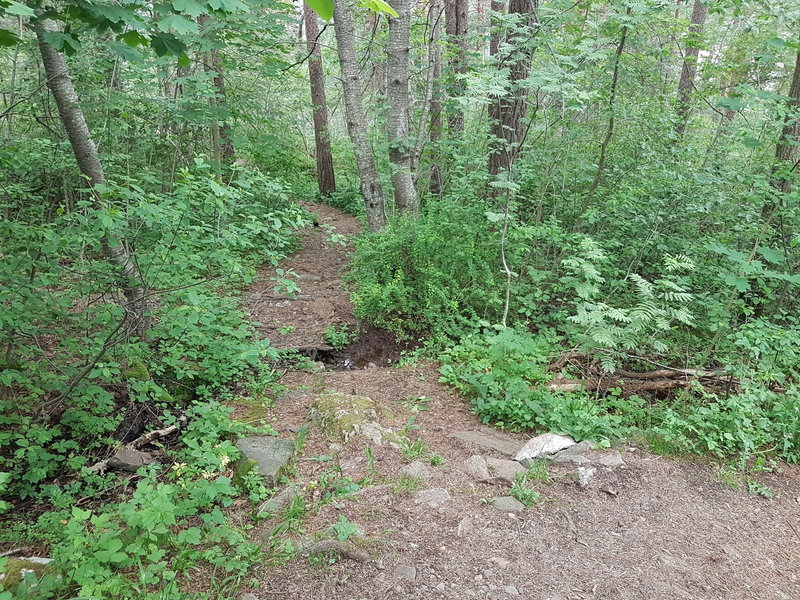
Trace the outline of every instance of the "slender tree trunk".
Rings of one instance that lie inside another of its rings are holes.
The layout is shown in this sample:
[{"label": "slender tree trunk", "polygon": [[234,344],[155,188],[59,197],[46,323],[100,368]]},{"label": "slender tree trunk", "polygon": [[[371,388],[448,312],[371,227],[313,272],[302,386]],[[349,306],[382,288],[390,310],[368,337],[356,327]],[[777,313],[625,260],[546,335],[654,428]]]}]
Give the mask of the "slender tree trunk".
[{"label": "slender tree trunk", "polygon": [[385,227],[385,198],[378,176],[368,135],[368,123],[363,104],[360,73],[355,50],[355,21],[353,17],[353,6],[346,0],[334,0],[334,18],[338,52],[342,78],[345,113],[348,131],[354,147],[362,194],[364,199],[369,229],[375,232]]},{"label": "slender tree trunk", "polygon": [[[60,118],[70,143],[81,174],[88,179],[96,202],[102,199],[96,187],[105,184],[105,177],[101,162],[79,102],[79,98],[71,79],[64,56],[46,41],[45,34],[50,31],[56,31],[55,23],[45,20],[37,25],[35,31],[49,87],[58,109]],[[136,264],[123,243],[112,244],[105,236],[101,241],[104,255],[115,264],[122,276],[120,287],[127,300],[125,307],[127,315],[127,329],[130,334],[142,336],[149,326],[148,312],[154,307],[148,299],[147,287]]]},{"label": "slender tree trunk", "polygon": [[[458,97],[462,95],[465,89],[465,83],[458,75],[466,73],[466,63],[468,20],[468,0],[444,0],[445,20],[446,33],[451,49],[450,69],[451,97]],[[461,133],[464,128],[464,114],[462,109],[454,107],[448,117],[448,128],[451,133]]]},{"label": "slender tree trunk", "polygon": [[400,212],[416,218],[419,210],[419,200],[414,184],[412,170],[412,155],[414,151],[414,145],[409,133],[409,76],[410,46],[409,36],[411,5],[411,0],[392,0],[391,5],[398,14],[397,18],[389,17],[389,37],[387,47],[387,97],[388,103],[387,126],[387,136],[389,144],[389,157],[396,209]]},{"label": "slender tree trunk", "polygon": [[704,0],[695,0],[691,18],[691,22],[684,52],[684,58],[681,75],[678,87],[678,99],[677,122],[675,132],[682,136],[686,128],[689,112],[691,106],[690,102],[697,70],[697,63],[699,55],[699,38],[703,31],[708,11],[708,6]]},{"label": "slender tree trunk", "polygon": [[321,53],[321,47],[317,40],[320,34],[317,15],[309,5],[304,2],[304,16],[309,57],[309,73],[315,137],[315,152],[317,180],[320,193],[324,196],[336,191],[335,177],[329,132],[325,85]]},{"label": "slender tree trunk", "polygon": [[[215,94],[209,101],[215,120],[211,129],[212,151],[216,162],[218,166],[233,164],[235,153],[230,127],[226,122],[216,119],[220,114],[225,114],[227,99],[221,56],[217,48],[212,48],[203,56],[203,66],[206,73],[210,75]],[[209,15],[201,15],[198,19],[198,24],[203,28],[209,23],[210,19]]]},{"label": "slender tree trunk", "polygon": [[[509,55],[500,55],[500,47],[502,42],[518,37],[520,32],[527,32],[538,7],[537,0],[510,0],[508,11],[510,15],[520,15],[520,28],[503,35],[498,31],[493,33],[490,42],[490,51],[495,58],[499,69],[509,68],[509,84],[505,94],[493,98],[488,110],[490,123],[489,173],[495,175],[508,169],[520,151],[524,136],[524,123],[526,112],[527,89],[521,84],[528,76],[530,66],[531,54],[529,50],[522,48],[516,49]],[[501,4],[493,1],[492,10],[501,9]]]},{"label": "slender tree trunk", "polygon": [[438,143],[441,138],[443,126],[442,118],[441,89],[441,52],[437,44],[431,49],[434,53],[433,62],[433,71],[432,78],[434,82],[433,93],[430,106],[430,139],[433,149],[431,156],[431,160],[430,183],[429,187],[431,194],[440,195],[443,186],[442,175],[440,168],[441,154],[438,148]]},{"label": "slender tree trunk", "polygon": [[797,51],[794,70],[789,92],[789,110],[784,120],[784,125],[776,147],[775,160],[772,172],[772,186],[784,194],[791,192],[792,186],[792,174],[798,170],[798,144],[800,144],[800,99],[800,50]]}]

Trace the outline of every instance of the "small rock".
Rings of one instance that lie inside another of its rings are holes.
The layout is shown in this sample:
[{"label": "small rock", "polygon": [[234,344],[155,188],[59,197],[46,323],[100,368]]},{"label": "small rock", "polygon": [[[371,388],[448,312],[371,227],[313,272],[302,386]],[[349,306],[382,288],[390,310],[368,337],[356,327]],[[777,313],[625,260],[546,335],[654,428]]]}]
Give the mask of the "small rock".
[{"label": "small rock", "polygon": [[373,362],[368,362],[365,368],[368,369],[372,369],[377,368],[377,365]]},{"label": "small rock", "polygon": [[138,451],[132,448],[125,447],[118,450],[107,462],[108,467],[123,470],[129,472],[135,472],[142,466],[156,462],[150,453]]},{"label": "small rock", "polygon": [[625,464],[621,454],[618,452],[611,452],[595,459],[595,462],[600,465],[609,468],[615,468],[624,466]]},{"label": "small rock", "polygon": [[277,513],[292,502],[300,493],[296,485],[290,485],[290,486],[274,495],[273,497],[267,500],[259,507],[257,515],[261,517]]},{"label": "small rock", "polygon": [[315,364],[316,370],[321,371],[321,372],[326,370],[326,366],[324,362],[320,361],[316,361]]},{"label": "small rock", "polygon": [[514,482],[516,475],[525,471],[525,468],[519,463],[515,461],[502,459],[490,458],[486,458],[486,464],[490,473],[496,478],[500,479],[509,483],[510,484]]},{"label": "small rock", "polygon": [[513,596],[518,596],[519,592],[517,588],[514,585],[504,586],[504,590],[508,595]]},{"label": "small rock", "polygon": [[466,536],[474,530],[474,523],[471,517],[463,517],[459,523],[457,529],[457,536],[462,537]]},{"label": "small rock", "polygon": [[280,474],[291,458],[294,451],[294,443],[290,440],[267,436],[250,436],[238,440],[236,444],[237,449],[241,452],[245,459],[254,461],[258,467],[259,474],[263,476],[268,487],[275,487]]},{"label": "small rock", "polygon": [[240,600],[259,600],[258,598],[255,594],[251,593],[245,593],[240,596]]},{"label": "small rock", "polygon": [[577,480],[580,487],[585,488],[587,487],[593,478],[597,470],[593,467],[579,467],[576,472]]},{"label": "small rock", "polygon": [[515,513],[524,510],[525,506],[515,498],[507,496],[492,499],[492,506],[498,510],[505,512]]},{"label": "small rock", "polygon": [[445,592],[446,586],[444,583],[438,583],[435,589],[441,593]]},{"label": "small rock", "polygon": [[555,454],[558,452],[576,444],[575,441],[568,437],[551,433],[547,433],[535,437],[529,440],[516,454],[513,459],[526,465],[526,461],[542,456]]},{"label": "small rock", "polygon": [[494,556],[490,558],[490,562],[491,562],[498,566],[498,567],[503,568],[507,567],[510,563],[510,561],[502,557],[498,556]]},{"label": "small rock", "polygon": [[415,494],[415,499],[417,503],[425,504],[433,508],[436,508],[445,504],[451,499],[450,493],[446,489],[440,488],[430,488],[428,489],[421,490]]},{"label": "small rock", "polygon": [[600,491],[605,493],[609,495],[610,496],[615,497],[619,494],[618,493],[615,489],[609,486],[603,486],[599,488]]},{"label": "small rock", "polygon": [[417,460],[403,467],[399,471],[401,475],[417,479],[426,479],[430,477],[430,472],[427,466],[421,461]]},{"label": "small rock", "polygon": [[465,473],[477,481],[487,481],[492,479],[487,467],[487,461],[482,456],[474,455],[464,461],[462,467]]},{"label": "small rock", "polygon": [[546,459],[549,463],[556,465],[564,465],[585,466],[591,462],[588,458],[580,454],[566,454],[567,450],[566,450]]},{"label": "small rock", "polygon": [[416,581],[417,571],[416,567],[409,565],[398,565],[393,572],[395,577],[399,579],[404,579],[410,581]]},{"label": "small rock", "polygon": [[595,443],[589,440],[584,440],[559,452],[559,454],[583,454],[590,451],[596,450],[599,447]]}]

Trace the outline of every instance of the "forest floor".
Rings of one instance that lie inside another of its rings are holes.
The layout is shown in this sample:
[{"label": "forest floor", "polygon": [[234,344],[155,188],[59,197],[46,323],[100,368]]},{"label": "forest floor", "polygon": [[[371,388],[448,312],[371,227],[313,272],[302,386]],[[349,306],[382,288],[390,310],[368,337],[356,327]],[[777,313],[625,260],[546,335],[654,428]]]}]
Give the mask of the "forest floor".
[{"label": "forest floor", "polygon": [[[597,466],[594,478],[583,488],[575,480],[575,466],[553,466],[536,486],[541,499],[521,512],[503,512],[487,501],[508,494],[510,484],[496,479],[483,483],[465,471],[464,461],[474,455],[507,459],[509,454],[451,436],[458,432],[481,432],[520,446],[529,438],[521,434],[490,433],[470,411],[468,403],[438,381],[437,365],[421,361],[401,368],[391,364],[401,348],[385,334],[366,328],[358,341],[342,353],[331,350],[324,332],[329,326],[356,325],[348,295],[340,283],[350,249],[331,243],[329,224],[339,234],[356,235],[359,222],[328,206],[307,204],[321,224],[301,232],[302,248],[289,262],[303,291],[293,300],[272,291],[274,271],[266,269],[249,293],[251,315],[277,348],[296,348],[327,366],[324,370],[289,368],[281,379],[288,392],[268,410],[281,437],[296,439],[299,430],[306,437],[295,458],[290,479],[304,495],[308,510],[294,544],[299,546],[328,535],[342,515],[359,530],[349,541],[362,551],[354,559],[316,560],[301,556],[278,566],[266,565],[255,574],[260,584],[244,590],[259,599],[350,599],[519,598],[543,600],[612,599],[800,599],[800,467],[783,464],[778,472],[759,474],[759,483],[774,492],[770,499],[727,486],[718,466],[705,459],[669,459],[649,453],[645,446],[630,441],[615,449],[616,466],[601,466],[611,450],[595,450],[586,455]],[[358,435],[345,442],[327,437],[308,415],[322,391],[364,395],[376,401],[382,426],[401,429],[414,417],[410,438],[420,438],[421,460],[433,453],[445,459],[441,465],[415,465],[417,479],[401,476],[411,459],[401,449],[368,443]],[[359,490],[321,502],[326,487],[332,480],[360,482]],[[266,540],[279,522],[278,517],[258,522],[253,535]]]}]

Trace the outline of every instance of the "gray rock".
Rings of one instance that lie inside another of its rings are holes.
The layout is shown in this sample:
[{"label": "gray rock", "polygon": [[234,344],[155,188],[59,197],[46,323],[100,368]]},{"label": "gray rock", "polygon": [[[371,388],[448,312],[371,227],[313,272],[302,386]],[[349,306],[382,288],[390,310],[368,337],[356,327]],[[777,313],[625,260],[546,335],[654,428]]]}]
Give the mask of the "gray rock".
[{"label": "gray rock", "polygon": [[532,438],[513,456],[514,460],[521,462],[525,465],[525,461],[548,455],[553,455],[575,444],[574,440],[568,437],[550,433],[546,433]]},{"label": "gray rock", "polygon": [[296,485],[291,485],[283,490],[282,490],[266,501],[259,507],[257,515],[261,517],[277,513],[290,504],[300,493],[300,491]]},{"label": "gray rock", "polygon": [[487,481],[492,479],[487,467],[487,461],[482,456],[474,455],[464,461],[462,467],[465,473],[477,481]]},{"label": "gray rock", "polygon": [[290,440],[267,436],[252,436],[238,440],[236,446],[246,459],[254,461],[257,465],[259,473],[264,477],[267,486],[275,487],[279,476],[291,458],[294,451],[294,443]]},{"label": "gray rock", "polygon": [[446,584],[442,582],[442,583],[437,584],[436,589],[438,592],[442,593],[444,592],[446,588]]},{"label": "gray rock", "polygon": [[251,593],[245,593],[240,596],[240,600],[259,600],[258,598],[255,594]]},{"label": "gray rock", "polygon": [[399,472],[403,476],[411,477],[411,478],[424,480],[430,477],[430,472],[427,466],[421,461],[417,460],[401,468]]},{"label": "gray rock", "polygon": [[589,459],[581,454],[566,454],[564,451],[545,459],[552,464],[557,465],[565,465],[584,466],[591,463]]},{"label": "gray rock", "polygon": [[429,488],[417,492],[414,497],[416,502],[419,503],[425,504],[433,508],[439,507],[450,501],[451,497],[448,491],[442,488]]},{"label": "gray rock", "polygon": [[583,454],[590,451],[594,450],[598,448],[597,444],[589,440],[584,440],[561,451],[559,454],[566,454],[564,455],[573,454]]},{"label": "gray rock", "polygon": [[609,468],[614,468],[621,467],[625,465],[625,463],[620,453],[615,451],[595,458],[594,462],[602,466]]},{"label": "gray rock", "polygon": [[504,587],[504,590],[508,595],[513,596],[518,596],[519,592],[516,586],[510,585]]},{"label": "gray rock", "polygon": [[470,517],[463,517],[459,523],[457,529],[457,537],[463,537],[471,533],[475,528],[473,519]]},{"label": "gray rock", "polygon": [[486,464],[491,475],[497,478],[512,484],[517,474],[525,472],[525,468],[519,463],[515,461],[502,459],[490,458],[486,458]]},{"label": "gray rock", "polygon": [[577,481],[581,488],[586,488],[595,476],[596,470],[594,467],[578,467],[576,474]]},{"label": "gray rock", "polygon": [[416,567],[409,565],[399,565],[395,567],[393,573],[396,578],[411,581],[415,581],[417,576],[417,571]]},{"label": "gray rock", "polygon": [[507,496],[492,499],[492,506],[498,510],[505,512],[519,512],[524,510],[525,506],[515,498]]},{"label": "gray rock", "polygon": [[461,431],[450,434],[448,437],[462,440],[484,448],[495,450],[509,456],[513,455],[519,450],[520,446],[519,442],[510,437],[498,432],[493,432],[489,433],[486,429],[479,431]]},{"label": "gray rock", "polygon": [[132,448],[123,447],[116,452],[112,457],[108,459],[107,466],[111,468],[132,472],[136,472],[142,466],[156,462],[150,453],[142,452]]}]

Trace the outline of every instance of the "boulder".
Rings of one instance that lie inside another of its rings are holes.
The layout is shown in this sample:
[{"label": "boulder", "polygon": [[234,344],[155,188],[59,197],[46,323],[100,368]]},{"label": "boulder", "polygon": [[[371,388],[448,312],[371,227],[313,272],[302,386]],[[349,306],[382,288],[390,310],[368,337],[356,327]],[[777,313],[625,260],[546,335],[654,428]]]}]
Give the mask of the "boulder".
[{"label": "boulder", "polygon": [[410,478],[423,480],[430,477],[430,471],[424,462],[417,460],[399,469],[401,476],[411,477]]},{"label": "boulder", "polygon": [[379,422],[379,412],[376,403],[367,396],[336,393],[320,395],[312,410],[312,416],[321,428],[329,437],[342,440],[346,442],[355,436],[364,437],[375,445],[387,444],[397,446],[402,434],[396,430],[382,426]]},{"label": "boulder", "polygon": [[492,501],[492,506],[500,511],[514,513],[523,511],[525,507],[522,503],[512,496],[505,496],[501,497],[495,498]]},{"label": "boulder", "polygon": [[116,452],[107,462],[107,467],[130,472],[135,472],[142,466],[156,462],[150,453],[144,452],[128,447],[123,447]]},{"label": "boulder", "polygon": [[571,446],[575,445],[575,441],[568,437],[551,433],[547,433],[532,438],[513,456],[514,460],[518,461],[527,466],[530,461],[537,458],[544,458],[549,455],[553,455]]},{"label": "boulder", "polygon": [[518,462],[511,460],[499,459],[488,457],[486,462],[489,472],[494,478],[499,479],[510,484],[514,482],[515,477],[520,473],[524,473],[526,469]]},{"label": "boulder", "polygon": [[464,461],[462,467],[465,473],[475,480],[481,482],[488,481],[492,478],[487,466],[487,461],[482,456],[474,455]]},{"label": "boulder", "polygon": [[442,488],[429,488],[417,492],[414,497],[417,503],[425,504],[432,508],[437,508],[447,503],[451,498],[451,496],[447,490]]},{"label": "boulder", "polygon": [[294,449],[294,443],[290,440],[268,436],[250,436],[238,440],[236,445],[246,461],[252,461],[260,474],[264,477],[266,485],[270,487],[275,487],[279,477],[293,455]]}]

